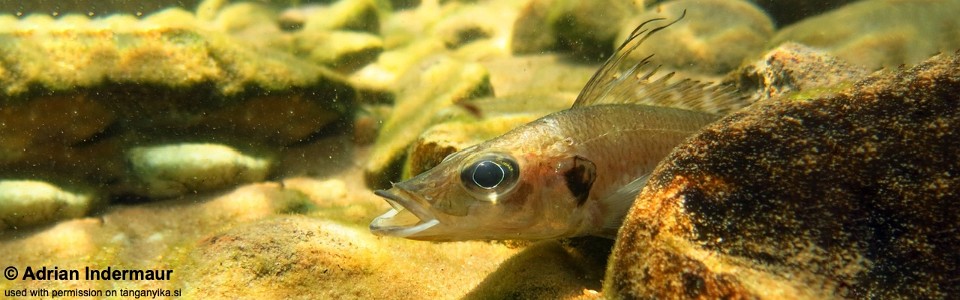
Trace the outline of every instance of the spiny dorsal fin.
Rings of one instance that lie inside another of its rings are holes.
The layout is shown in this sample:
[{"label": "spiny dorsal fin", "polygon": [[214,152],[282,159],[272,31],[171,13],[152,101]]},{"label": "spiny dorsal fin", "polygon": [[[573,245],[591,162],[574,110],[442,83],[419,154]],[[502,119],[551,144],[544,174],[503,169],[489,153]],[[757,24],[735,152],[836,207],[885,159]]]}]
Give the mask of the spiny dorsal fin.
[{"label": "spiny dorsal fin", "polygon": [[743,107],[749,104],[746,96],[738,94],[733,86],[718,85],[689,79],[681,79],[675,82],[668,82],[674,75],[673,71],[658,77],[654,77],[661,66],[651,63],[652,54],[624,70],[626,59],[633,51],[653,34],[666,28],[683,19],[685,10],[681,16],[668,24],[650,29],[645,27],[648,23],[664,20],[663,18],[651,19],[640,24],[627,39],[591,78],[578,96],[572,108],[601,104],[638,104],[686,109],[714,113],[726,113]]}]

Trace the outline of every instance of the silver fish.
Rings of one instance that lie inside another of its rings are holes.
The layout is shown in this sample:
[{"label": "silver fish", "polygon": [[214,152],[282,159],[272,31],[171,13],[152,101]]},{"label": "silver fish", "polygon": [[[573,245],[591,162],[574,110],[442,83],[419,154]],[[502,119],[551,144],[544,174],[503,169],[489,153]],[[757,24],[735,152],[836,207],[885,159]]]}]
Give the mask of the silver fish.
[{"label": "silver fish", "polygon": [[746,102],[729,87],[710,85],[690,80],[668,83],[672,73],[654,79],[658,67],[650,63],[650,56],[624,70],[622,66],[628,54],[653,34],[680,20],[683,16],[676,20],[651,30],[642,29],[645,25],[663,19],[654,19],[640,25],[591,79],[570,109],[551,114],[510,131],[496,138],[451,154],[435,167],[408,180],[395,184],[388,190],[376,190],[376,194],[384,198],[394,208],[372,221],[369,228],[374,234],[437,241],[489,239],[515,239],[536,240],[588,235],[613,237],[633,201],[653,169],[674,147],[705,125],[718,119],[721,111],[736,108]]}]

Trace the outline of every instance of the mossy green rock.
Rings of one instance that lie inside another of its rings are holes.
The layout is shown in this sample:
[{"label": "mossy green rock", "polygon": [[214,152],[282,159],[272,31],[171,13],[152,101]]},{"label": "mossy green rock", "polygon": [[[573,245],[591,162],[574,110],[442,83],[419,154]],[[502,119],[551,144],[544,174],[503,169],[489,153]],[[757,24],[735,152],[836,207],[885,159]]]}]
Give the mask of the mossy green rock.
[{"label": "mossy green rock", "polygon": [[383,40],[377,36],[368,33],[345,31],[334,31],[312,32],[302,31],[296,34],[296,42],[298,50],[303,53],[309,60],[321,65],[325,65],[344,73],[350,73],[374,61],[383,50]]},{"label": "mossy green rock", "polygon": [[[0,117],[0,176],[11,178],[36,178],[77,180],[101,187],[104,195],[124,194],[127,190],[119,183],[131,181],[125,170],[124,150],[143,144],[216,141],[278,151],[281,147],[304,140],[351,110],[355,91],[335,72],[286,52],[271,11],[251,3],[212,7],[208,17],[200,18],[185,10],[173,8],[139,18],[132,15],[115,15],[103,18],[93,18],[83,15],[0,17]],[[254,41],[248,36],[264,30],[274,33],[266,42]],[[237,19],[243,12],[257,12],[243,22]]]},{"label": "mossy green rock", "polygon": [[960,1],[891,0],[868,0],[852,3],[824,14],[809,18],[780,30],[769,44],[771,48],[784,42],[792,41],[827,50],[832,54],[854,64],[871,70],[883,67],[896,67],[902,64],[911,65],[919,62],[938,52],[950,52],[960,49],[960,19],[956,18],[956,12],[960,10]]},{"label": "mossy green rock", "polygon": [[79,16],[66,16],[56,20],[43,16],[28,17],[12,26],[0,28],[0,61],[9,75],[0,79],[0,86],[7,95],[18,95],[30,91],[32,85],[56,91],[119,83],[151,84],[175,88],[181,88],[212,83],[217,87],[216,92],[226,95],[233,95],[251,88],[277,90],[311,86],[331,76],[322,68],[300,62],[291,55],[267,49],[251,49],[223,34],[205,30],[190,12],[170,8],[139,21],[128,16],[119,15],[100,20],[92,20]]},{"label": "mossy green rock", "polygon": [[915,67],[874,75],[837,94],[801,101],[783,97],[756,104],[715,123],[681,145],[657,167],[631,209],[619,233],[605,281],[605,296],[617,298],[751,298],[774,299],[893,298],[947,298],[960,293],[955,265],[960,259],[960,206],[956,205],[960,195],[960,97],[960,55],[940,55]]}]

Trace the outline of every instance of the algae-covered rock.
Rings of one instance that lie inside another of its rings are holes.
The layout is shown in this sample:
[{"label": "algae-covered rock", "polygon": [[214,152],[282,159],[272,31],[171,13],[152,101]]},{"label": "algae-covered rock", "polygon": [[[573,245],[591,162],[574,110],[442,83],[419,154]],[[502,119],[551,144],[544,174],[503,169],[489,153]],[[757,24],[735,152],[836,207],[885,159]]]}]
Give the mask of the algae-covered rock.
[{"label": "algae-covered rock", "polygon": [[808,100],[780,98],[756,104],[719,121],[681,145],[657,167],[631,209],[619,234],[605,282],[605,294],[611,297],[817,299],[840,298],[947,298],[960,292],[955,265],[960,259],[960,206],[955,205],[960,196],[960,132],[960,104],[960,55],[936,57],[911,69],[873,75],[842,92]]},{"label": "algae-covered rock", "polygon": [[613,51],[613,44],[622,22],[642,9],[642,1],[623,0],[611,1],[537,0],[529,2],[517,18],[511,43],[514,53],[538,53],[555,50],[572,53],[575,57],[589,61],[599,61]]},{"label": "algae-covered rock", "polygon": [[68,191],[46,182],[27,180],[0,180],[0,230],[13,229],[56,222],[60,220],[83,217],[89,212],[96,203],[96,196],[89,193]]},{"label": "algae-covered rock", "polygon": [[620,26],[619,36],[616,41],[616,45],[622,43],[637,26],[645,21],[657,18],[676,20],[686,11],[686,17],[664,30],[664,34],[655,35],[641,45],[632,53],[635,60],[654,53],[656,62],[662,64],[670,69],[692,71],[708,75],[719,75],[735,69],[746,59],[758,53],[774,33],[773,23],[765,13],[749,2],[742,0],[678,0],[667,2],[638,16]]},{"label": "algae-covered rock", "polygon": [[960,10],[960,1],[886,0],[867,0],[852,3],[819,16],[811,17],[780,30],[769,44],[773,46],[790,41],[828,50],[832,54],[856,65],[871,69],[915,64],[938,52],[950,52],[960,49],[960,21],[956,17],[956,12]]},{"label": "algae-covered rock", "polygon": [[428,57],[440,53],[444,53],[444,47],[441,41],[434,39],[423,39],[407,45],[382,52],[377,58],[375,63],[367,65],[350,75],[349,79],[352,84],[363,90],[378,91],[385,93],[397,94],[401,78]]},{"label": "algae-covered rock", "polygon": [[338,0],[328,5],[314,6],[310,7],[304,11],[304,18],[303,31],[317,31],[344,30],[365,32],[377,34],[380,30],[380,11],[387,8],[383,6],[383,2],[378,0]]},{"label": "algae-covered rock", "polygon": [[124,83],[151,84],[175,88],[182,88],[214,83],[219,93],[233,95],[251,88],[274,90],[309,87],[327,80],[337,80],[328,71],[311,64],[305,64],[288,54],[270,49],[252,49],[222,33],[206,30],[191,13],[177,9],[170,9],[149,16],[139,21],[131,21],[129,16],[115,16],[101,20],[90,20],[79,16],[54,20],[41,16],[27,17],[12,26],[0,28],[0,63],[11,74],[0,79],[0,86],[7,95],[18,95],[39,88],[54,90],[66,90],[95,87],[102,84],[120,84]]},{"label": "algae-covered rock", "polygon": [[297,47],[312,61],[318,64],[328,66],[342,72],[348,73],[356,70],[376,60],[377,56],[383,51],[383,40],[377,36],[368,33],[345,31],[334,31],[312,32],[302,31],[297,34]]},{"label": "algae-covered rock", "polygon": [[827,54],[820,50],[794,43],[785,43],[764,55],[760,60],[740,68],[737,72],[732,73],[728,80],[737,86],[741,92],[755,91],[754,97],[757,102],[790,94],[794,99],[805,98],[817,98],[819,94],[836,93],[850,87],[853,83],[867,75],[866,70],[852,65],[842,60]]},{"label": "algae-covered rock", "polygon": [[[354,90],[335,72],[286,52],[280,41],[292,39],[292,35],[280,36],[270,10],[255,4],[221,4],[210,8],[209,16],[200,18],[185,10],[173,8],[139,18],[132,15],[116,15],[100,18],[83,15],[0,17],[0,71],[0,150],[0,177],[79,180],[102,187],[105,194],[125,193],[121,183],[130,181],[124,169],[123,150],[137,145],[188,141],[197,142],[215,140],[276,150],[280,147],[305,140],[351,110]],[[248,36],[263,31],[275,33],[261,42]],[[245,12],[253,13],[244,21],[237,19]]]},{"label": "algae-covered rock", "polygon": [[367,182],[373,186],[384,186],[399,175],[398,167],[406,149],[426,128],[446,118],[438,113],[455,105],[459,102],[492,94],[488,73],[481,65],[474,63],[465,63],[449,57],[441,56],[428,59],[422,62],[419,70],[409,72],[401,87],[393,113],[383,126],[372,151],[371,159],[366,164]]},{"label": "algae-covered rock", "polygon": [[269,172],[270,160],[246,155],[228,146],[212,144],[181,144],[146,147],[138,147],[130,150],[128,157],[134,174],[143,186],[143,193],[152,197],[167,197],[212,190],[263,180]]}]

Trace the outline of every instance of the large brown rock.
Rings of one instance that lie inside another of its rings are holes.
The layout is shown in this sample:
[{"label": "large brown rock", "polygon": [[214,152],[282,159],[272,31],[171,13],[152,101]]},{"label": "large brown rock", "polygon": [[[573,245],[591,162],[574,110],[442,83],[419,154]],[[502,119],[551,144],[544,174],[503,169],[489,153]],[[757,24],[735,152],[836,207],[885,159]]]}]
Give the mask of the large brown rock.
[{"label": "large brown rock", "polygon": [[874,75],[837,94],[804,100],[784,98],[763,102],[719,121],[677,148],[655,171],[622,226],[605,281],[605,293],[610,297],[631,298],[885,298],[943,298],[960,293],[956,263],[960,258],[959,205],[960,175],[960,55],[936,57],[913,68]]}]

